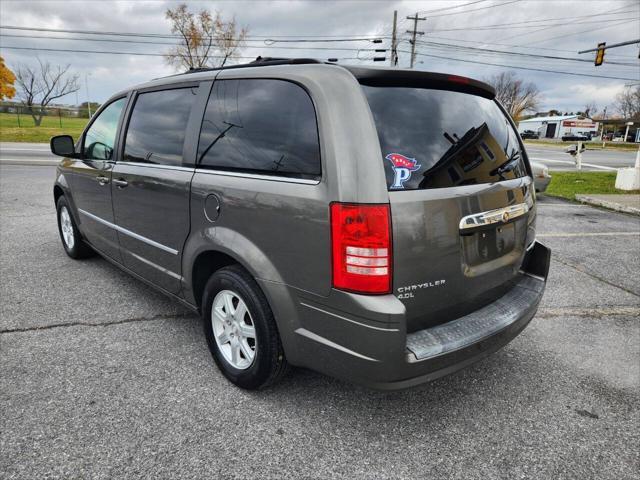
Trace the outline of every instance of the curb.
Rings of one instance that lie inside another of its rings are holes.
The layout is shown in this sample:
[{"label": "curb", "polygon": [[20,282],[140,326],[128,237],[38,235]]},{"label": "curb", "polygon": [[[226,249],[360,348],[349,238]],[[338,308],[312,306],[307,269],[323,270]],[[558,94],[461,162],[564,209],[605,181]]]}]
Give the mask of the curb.
[{"label": "curb", "polygon": [[19,166],[56,166],[61,162],[58,160],[14,160],[0,159],[0,166],[8,165]]},{"label": "curb", "polygon": [[598,199],[591,197],[587,195],[575,195],[576,200],[584,204],[588,204],[594,206],[602,207],[619,212],[631,214],[635,215],[640,216],[640,208],[624,205],[616,202]]}]

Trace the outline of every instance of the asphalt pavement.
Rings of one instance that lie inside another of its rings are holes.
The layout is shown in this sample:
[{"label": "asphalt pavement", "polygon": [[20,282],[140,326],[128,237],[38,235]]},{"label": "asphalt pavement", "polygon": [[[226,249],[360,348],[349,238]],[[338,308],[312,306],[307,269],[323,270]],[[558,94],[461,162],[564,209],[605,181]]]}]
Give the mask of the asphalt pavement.
[{"label": "asphalt pavement", "polygon": [[[582,154],[582,167],[584,171],[615,171],[619,168],[634,166],[637,151],[608,150],[585,150]],[[563,150],[572,144],[568,143],[558,147],[535,145],[526,145],[526,150],[530,159],[537,162],[545,164],[551,170],[575,170],[575,158]]]},{"label": "asphalt pavement", "polygon": [[[50,152],[49,144],[37,143],[15,143],[1,142],[0,147],[0,164],[29,165],[56,165],[60,158],[55,156]],[[584,171],[614,171],[618,168],[634,166],[636,151],[598,150],[587,150],[582,155],[583,167]],[[531,159],[544,164],[551,170],[574,170],[575,162],[572,156],[563,151],[569,144],[559,147],[532,145],[527,145],[526,149]]]},{"label": "asphalt pavement", "polygon": [[539,313],[521,335],[500,352],[456,374],[410,390],[389,393],[369,390],[296,368],[283,382],[266,391],[246,392],[229,384],[215,367],[207,348],[198,317],[98,257],[78,262],[66,257],[59,241],[52,198],[53,167],[0,166],[0,478],[313,478],[616,479],[638,479],[640,472],[640,218],[539,197],[538,237],[554,250],[548,285]]},{"label": "asphalt pavement", "polygon": [[24,165],[56,165],[61,159],[52,154],[48,143],[26,143],[0,142],[0,165],[7,165],[11,164]]}]

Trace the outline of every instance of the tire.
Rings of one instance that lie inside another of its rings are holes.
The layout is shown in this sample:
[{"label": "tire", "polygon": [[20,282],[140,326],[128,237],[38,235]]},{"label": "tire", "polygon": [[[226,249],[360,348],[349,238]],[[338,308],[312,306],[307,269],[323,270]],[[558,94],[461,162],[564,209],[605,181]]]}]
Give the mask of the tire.
[{"label": "tire", "polygon": [[[288,366],[274,317],[266,298],[258,285],[251,275],[238,265],[221,268],[213,274],[205,286],[202,303],[202,317],[205,334],[210,351],[218,367],[227,379],[241,388],[252,390],[264,388],[277,382],[287,373]],[[241,301],[245,305],[248,314],[242,314]],[[251,336],[253,326],[253,342]],[[227,309],[232,315],[228,316]]]},{"label": "tire", "polygon": [[74,259],[86,258],[94,255],[95,253],[89,245],[85,243],[78,229],[65,196],[59,196],[56,206],[57,210],[57,219],[58,229],[63,247],[68,256]]}]

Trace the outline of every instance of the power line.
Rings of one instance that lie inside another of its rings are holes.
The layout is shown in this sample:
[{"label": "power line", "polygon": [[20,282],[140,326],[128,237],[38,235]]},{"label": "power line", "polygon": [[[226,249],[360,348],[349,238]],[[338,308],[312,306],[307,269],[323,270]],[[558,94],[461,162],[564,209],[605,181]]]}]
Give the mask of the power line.
[{"label": "power line", "polygon": [[[533,35],[542,31],[548,30],[557,27],[552,25],[550,26],[543,26],[543,28],[536,29],[536,30],[524,33],[520,33],[512,35],[502,38],[502,41],[509,40],[513,38],[521,38],[525,36]],[[618,23],[614,23],[614,24],[607,26],[592,28],[592,29],[580,32],[581,33],[593,31],[601,29],[608,28],[612,26],[618,25]],[[624,6],[613,10],[607,13],[614,14],[619,13],[619,11],[629,7],[629,4]],[[551,38],[560,38],[568,35],[564,34]],[[627,22],[626,18],[623,22]]]},{"label": "power line", "polygon": [[[548,55],[535,54],[531,53],[517,52],[490,49],[486,49],[475,47],[464,46],[442,43],[427,41],[418,41],[417,43],[421,45],[444,47],[453,48],[461,50],[467,50],[483,52],[502,55],[520,56],[534,58],[569,61],[574,61],[586,63],[592,63],[592,60],[581,58],[567,57]],[[605,62],[614,65],[630,66],[637,67],[637,63]]]},{"label": "power line", "polygon": [[[165,54],[159,53],[131,52],[109,51],[84,50],[76,49],[59,49],[51,48],[29,47],[7,46],[1,46],[2,49],[24,50],[33,51],[67,52],[72,53],[90,53],[105,54],[124,55],[147,56],[165,56]],[[226,58],[223,56],[212,56],[210,55],[206,58]],[[233,58],[253,59],[256,57],[246,57],[241,56]]]},{"label": "power line", "polygon": [[573,20],[580,19],[597,17],[599,18],[604,16],[619,15],[626,13],[635,13],[639,10],[635,9],[620,11],[627,7],[626,6],[606,13],[598,12],[585,15],[581,15],[568,17],[559,17],[539,19],[534,19],[517,22],[512,22],[500,24],[469,26],[463,26],[458,28],[431,30],[431,32],[440,31],[456,31],[461,30],[482,29],[486,27],[511,26],[533,23],[538,23],[550,21],[567,20],[571,20],[573,25]]},{"label": "power line", "polygon": [[[610,79],[630,81],[638,81],[634,78],[628,78],[599,75],[595,75],[584,73],[569,72],[529,67],[502,64],[455,58],[417,52],[416,55],[463,62],[470,63],[526,70],[568,75]],[[7,49],[25,50],[32,51],[45,51],[75,53],[108,54],[123,55],[146,56],[164,56],[164,54],[154,53],[130,52],[105,51],[70,49],[37,48],[29,47],[13,47],[1,47]],[[339,60],[363,60],[356,57],[344,57]],[[254,59],[254,57],[240,56],[234,58],[247,59]],[[214,56],[210,55],[206,58],[225,58],[221,56]],[[411,53],[407,51],[400,51],[403,53]]]},{"label": "power line", "polygon": [[[620,25],[636,21],[636,19],[632,19],[630,20],[626,20],[610,25],[586,30],[582,30],[577,32],[567,33],[560,35],[555,36],[546,38],[541,40],[537,40],[528,44],[530,45],[533,43],[537,44],[538,43],[544,43],[551,40],[559,38],[565,38],[571,36],[578,35],[584,33],[588,33],[592,32],[596,30],[601,30],[611,28]],[[537,33],[535,32],[531,32],[523,35],[528,35],[532,33]],[[513,38],[512,36],[507,38]]]},{"label": "power line", "polygon": [[[49,48],[29,47],[7,46],[1,46],[2,49],[24,50],[31,51],[44,51],[57,52],[80,53],[105,54],[122,55],[147,56],[161,57],[166,55],[161,53],[132,52],[110,51],[85,50],[79,49],[61,49]],[[254,60],[256,56],[235,56],[232,58]],[[339,60],[365,60],[357,57],[340,57]],[[227,58],[223,56],[207,55],[206,58]],[[193,56],[201,58],[201,56]]]},{"label": "power line", "polygon": [[[148,44],[155,45],[176,46],[181,44],[176,42],[160,42],[156,41],[111,39],[100,39],[85,37],[57,37],[53,36],[23,35],[5,34],[1,37],[28,39],[44,39],[68,41],[85,41],[134,44]],[[349,48],[341,47],[327,47],[311,46],[303,47],[287,46],[265,45],[261,43],[260,45],[248,45],[247,48],[268,49],[283,49],[306,50],[319,50],[342,51],[374,51],[377,49],[369,48],[357,48],[353,47]]]},{"label": "power line", "polygon": [[463,7],[479,3],[485,2],[490,0],[476,0],[474,1],[463,4],[449,7],[444,7],[436,9],[429,10],[417,12],[421,14],[426,13],[428,13],[442,11],[454,9]]},{"label": "power line", "polygon": [[[24,27],[9,25],[0,25],[0,29],[62,33],[108,36],[154,38],[177,39],[183,38],[180,35],[155,33],[129,32],[121,32],[86,30],[58,29],[35,27]],[[277,41],[286,42],[288,37],[295,37],[301,39],[306,39],[303,41],[318,42],[347,41],[369,41],[381,38],[380,36],[366,35],[344,35],[334,36],[330,35],[314,36],[307,36],[303,35],[293,36],[263,35],[251,35],[246,38],[248,39],[265,40],[282,39]]]},{"label": "power line", "polygon": [[[267,38],[263,41],[266,45],[270,45],[276,43],[304,43],[341,42],[345,42],[366,41],[376,43],[381,43],[382,39],[381,37],[376,37],[366,38],[357,38],[347,39],[341,38],[331,39],[327,38],[321,39],[283,39]],[[378,39],[381,42],[377,42]]]},{"label": "power line", "polygon": [[[523,1],[524,0],[512,0],[498,4],[493,4],[488,6],[472,9],[456,12],[443,13],[434,15],[429,15],[430,18],[435,17],[448,16],[462,14],[488,9],[499,7]],[[424,13],[423,11],[419,13]]]},{"label": "power line", "polygon": [[[567,26],[566,22],[545,25],[540,23],[548,20],[532,20],[530,21],[505,23],[501,24],[485,25],[481,25],[473,27],[447,28],[430,30],[430,32],[466,31],[498,30],[507,29],[522,29],[544,27]],[[596,23],[613,22],[630,19],[628,17],[620,18],[576,21],[572,21],[571,25]],[[572,18],[566,17],[553,19],[554,21],[563,20],[572,20],[580,17],[574,17]],[[614,15],[619,15],[630,12],[632,11],[620,12]],[[591,18],[596,15],[591,15],[590,16],[586,16],[583,18]],[[522,24],[537,23],[536,25],[524,25]]]},{"label": "power line", "polygon": [[[491,45],[523,49],[530,49],[552,51],[570,53],[574,53],[574,50],[562,49],[546,47],[529,46],[509,44],[490,42],[478,40],[466,40],[454,38],[446,37],[442,37],[429,35],[429,38],[438,40],[453,41],[467,43],[479,44],[486,45]],[[633,59],[637,58],[634,56],[615,55],[618,58]],[[464,45],[457,45],[462,47]],[[607,55],[610,57],[613,55]]]},{"label": "power line", "polygon": [[[567,34],[557,35],[556,36],[533,42],[536,43],[540,43],[545,42],[548,40],[567,37],[583,33],[587,33],[598,30],[607,29],[614,26],[623,24],[629,21],[625,20],[620,23],[615,23],[611,25],[606,25],[604,26]],[[522,34],[514,35],[501,39],[506,40],[518,37],[526,36],[534,34],[555,27],[544,27],[544,28],[530,32]],[[619,13],[619,11],[627,8],[631,5],[625,5],[625,6],[612,10],[608,13]]]},{"label": "power line", "polygon": [[[473,60],[455,58],[451,57],[447,57],[430,54],[421,53],[417,52],[416,55],[455,61],[485,65],[534,71],[549,73],[562,74],[576,76],[582,76],[596,78],[600,78],[620,80],[631,81],[635,81],[638,79],[631,78],[615,77],[611,76],[595,75],[584,73],[569,72],[536,68],[501,64],[477,61]],[[407,51],[401,51],[404,53],[410,53]]]}]

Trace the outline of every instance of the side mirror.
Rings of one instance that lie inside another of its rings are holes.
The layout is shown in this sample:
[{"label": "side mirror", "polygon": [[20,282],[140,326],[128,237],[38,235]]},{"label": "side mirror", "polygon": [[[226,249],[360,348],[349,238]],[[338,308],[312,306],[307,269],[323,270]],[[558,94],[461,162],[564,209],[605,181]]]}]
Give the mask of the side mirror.
[{"label": "side mirror", "polygon": [[62,135],[58,136],[51,137],[50,144],[51,152],[58,156],[76,158],[75,148],[73,138],[68,135]]}]

